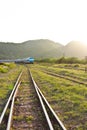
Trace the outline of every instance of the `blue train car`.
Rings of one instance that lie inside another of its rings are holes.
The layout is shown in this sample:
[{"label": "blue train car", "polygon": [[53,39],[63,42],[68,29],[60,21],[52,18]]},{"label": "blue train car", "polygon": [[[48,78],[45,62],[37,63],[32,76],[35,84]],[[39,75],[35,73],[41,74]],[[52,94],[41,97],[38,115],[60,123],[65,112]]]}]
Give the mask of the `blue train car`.
[{"label": "blue train car", "polygon": [[14,62],[17,63],[29,63],[33,64],[34,62],[34,58],[30,57],[22,59],[18,59]]},{"label": "blue train car", "polygon": [[30,57],[28,58],[27,58],[25,62],[28,63],[34,63],[34,58]]}]

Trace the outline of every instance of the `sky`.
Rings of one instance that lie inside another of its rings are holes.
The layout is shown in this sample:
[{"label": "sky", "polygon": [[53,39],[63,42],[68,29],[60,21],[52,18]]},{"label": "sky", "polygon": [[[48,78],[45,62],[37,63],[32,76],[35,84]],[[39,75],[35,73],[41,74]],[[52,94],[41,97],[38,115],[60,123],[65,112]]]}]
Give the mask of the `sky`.
[{"label": "sky", "polygon": [[87,0],[0,0],[0,41],[7,42],[21,42],[29,40],[40,39],[49,39],[59,43],[64,44],[64,45],[73,40],[82,42],[86,44],[87,44]]}]

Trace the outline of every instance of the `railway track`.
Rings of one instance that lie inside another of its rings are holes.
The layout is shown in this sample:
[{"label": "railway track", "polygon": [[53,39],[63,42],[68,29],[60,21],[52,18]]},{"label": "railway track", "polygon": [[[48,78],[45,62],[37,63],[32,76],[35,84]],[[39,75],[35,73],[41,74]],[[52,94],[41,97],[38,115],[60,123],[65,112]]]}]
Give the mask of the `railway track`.
[{"label": "railway track", "polygon": [[84,81],[80,81],[83,80],[87,80],[85,79],[76,77],[76,76],[67,75],[66,73],[66,75],[58,74],[52,72],[45,70],[47,71],[43,70],[39,69],[45,73],[49,74],[50,75],[54,76],[68,80],[79,84],[86,85],[87,87],[87,83]]},{"label": "railway track", "polygon": [[[41,91],[38,87],[34,80],[30,71],[26,68],[24,68],[26,69],[22,72],[20,74],[12,92],[10,95],[6,105],[5,108],[4,108],[0,118],[0,130],[12,130],[10,129],[19,130],[66,130],[66,129],[63,124],[53,110],[44,96]],[[9,110],[9,111],[8,115],[6,115],[7,110]],[[5,124],[5,126],[3,129],[3,125]]]},{"label": "railway track", "polygon": [[[87,80],[87,78],[85,78],[83,77],[85,76],[81,77],[71,74],[65,74],[63,75],[68,76],[82,81],[86,82]],[[85,72],[85,68],[71,68],[61,67],[57,67],[60,68],[73,70],[81,70]]]},{"label": "railway track", "polygon": [[85,71],[85,66],[84,68],[80,68],[70,67],[55,67],[57,68],[61,68],[68,69],[72,70],[70,69],[74,70],[78,70]]},{"label": "railway track", "polygon": [[85,78],[73,75],[69,74],[64,74],[64,76],[66,76],[76,79],[85,83],[86,81],[87,83],[87,78]]}]

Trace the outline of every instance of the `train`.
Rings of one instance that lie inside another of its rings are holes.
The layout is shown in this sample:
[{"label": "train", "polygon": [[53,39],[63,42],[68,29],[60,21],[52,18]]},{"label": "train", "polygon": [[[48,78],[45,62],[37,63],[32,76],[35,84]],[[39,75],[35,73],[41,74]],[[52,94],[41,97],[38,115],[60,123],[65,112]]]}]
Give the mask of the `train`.
[{"label": "train", "polygon": [[19,59],[15,60],[15,63],[24,63],[29,64],[27,63],[33,64],[34,62],[34,58],[30,57],[27,58],[21,59]]},{"label": "train", "polygon": [[21,59],[9,60],[0,60],[0,63],[9,62],[22,63],[29,64],[27,63],[33,64],[34,62],[34,58],[30,57]]}]

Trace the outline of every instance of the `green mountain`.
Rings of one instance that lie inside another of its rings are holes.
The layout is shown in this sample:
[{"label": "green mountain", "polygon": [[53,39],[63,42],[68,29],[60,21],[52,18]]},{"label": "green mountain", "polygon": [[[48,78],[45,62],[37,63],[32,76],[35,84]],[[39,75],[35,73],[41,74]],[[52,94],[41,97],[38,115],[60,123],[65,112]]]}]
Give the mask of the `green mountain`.
[{"label": "green mountain", "polygon": [[41,58],[56,57],[60,57],[61,55],[63,45],[62,45],[58,43],[56,43],[50,40],[46,40],[40,39],[42,40],[32,40],[21,43],[7,43],[1,42],[0,45],[0,59],[12,59],[21,58],[28,57]]},{"label": "green mountain", "polygon": [[8,43],[0,42],[0,59],[9,59],[24,58],[28,57],[41,58],[58,58],[64,55],[64,56],[68,57],[72,57],[85,58],[83,57],[87,56],[87,45],[81,43],[76,41],[73,41],[69,43],[65,46],[61,45],[60,43],[56,43],[50,40],[45,39],[41,39],[39,40],[32,40],[21,43]]}]

